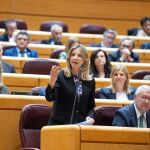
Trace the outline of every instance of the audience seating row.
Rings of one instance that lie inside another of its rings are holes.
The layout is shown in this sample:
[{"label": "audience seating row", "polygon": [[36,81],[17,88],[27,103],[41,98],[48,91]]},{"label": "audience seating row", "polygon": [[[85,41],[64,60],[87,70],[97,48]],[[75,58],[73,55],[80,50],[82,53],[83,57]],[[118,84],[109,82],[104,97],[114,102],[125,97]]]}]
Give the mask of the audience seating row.
[{"label": "audience seating row", "polygon": [[[44,64],[47,62],[48,64],[48,62],[52,62],[53,65],[54,63],[55,62],[61,66],[61,68],[65,68],[66,66],[66,60],[54,59],[47,59],[45,58],[41,59],[27,58],[11,57],[4,56],[2,57],[3,61],[13,64],[16,69],[17,73],[21,73],[23,72],[23,68],[25,63],[31,61],[33,61],[33,64],[36,60],[38,63],[38,60],[41,64],[38,64],[38,67],[43,69],[43,68],[42,64]],[[150,64],[148,63],[127,63],[115,62],[110,63],[112,64],[112,66],[119,64],[123,64],[124,65],[128,68],[130,75],[131,75],[135,72],[139,70],[150,70]],[[48,75],[49,73],[49,69],[46,68],[46,65],[45,68],[47,70],[46,73],[48,70]],[[41,63],[42,61],[43,63]]]},{"label": "audience seating row", "polygon": [[[62,35],[63,39],[62,37],[62,42],[65,43],[69,37],[78,37],[82,44],[89,45],[89,44],[99,42],[103,37],[103,35],[91,34],[75,33],[63,33]],[[50,37],[51,33],[52,32],[36,31],[28,30],[28,32],[31,36],[32,41],[42,40],[44,39],[48,39]],[[150,39],[149,37],[137,36],[128,36],[129,37],[136,41],[135,42],[136,47],[138,47],[143,43],[149,41]],[[125,37],[128,37],[126,36],[128,35],[117,35],[116,40],[117,43],[119,43],[119,40]],[[4,29],[0,29],[0,34],[2,34],[6,31]]]},{"label": "audience seating row", "polygon": [[[0,123],[1,121],[0,127],[1,131],[0,142],[1,140],[0,149],[14,150],[19,149],[20,149],[21,146],[19,134],[19,120],[21,111],[24,106],[30,104],[42,104],[52,106],[52,103],[46,101],[44,97],[40,96],[32,96],[14,95],[0,95]],[[102,100],[96,99],[96,106],[105,105],[123,106],[132,103],[132,101],[125,101],[107,100]]]},{"label": "audience seating row", "polygon": [[[64,46],[55,45],[51,45],[37,44],[29,44],[29,48],[37,50],[40,58],[50,58],[51,55],[55,49],[61,50],[59,49],[62,49],[63,51],[64,47]],[[133,51],[139,54],[140,58],[140,62],[150,62],[149,60],[150,56],[150,51],[148,50],[138,49],[134,49]],[[113,51],[118,50],[115,48],[101,48],[104,49],[107,53],[111,53]],[[91,55],[92,51],[97,49],[99,48],[91,47],[87,47],[88,52],[89,56]],[[16,45],[8,42],[0,42],[1,45],[6,46],[12,46],[13,44],[13,46]]]},{"label": "audience seating row", "polygon": [[[31,91],[32,88],[39,86],[44,86],[46,87],[49,81],[50,77],[49,75],[34,75],[34,76],[30,74],[17,74],[7,73],[3,73],[3,80],[6,86],[8,86],[11,91]],[[96,88],[105,87],[110,85],[111,84],[111,80],[106,78],[96,78]],[[142,84],[145,84],[150,85],[150,80],[135,80],[131,79],[130,82],[131,86],[135,86],[136,87]]]}]

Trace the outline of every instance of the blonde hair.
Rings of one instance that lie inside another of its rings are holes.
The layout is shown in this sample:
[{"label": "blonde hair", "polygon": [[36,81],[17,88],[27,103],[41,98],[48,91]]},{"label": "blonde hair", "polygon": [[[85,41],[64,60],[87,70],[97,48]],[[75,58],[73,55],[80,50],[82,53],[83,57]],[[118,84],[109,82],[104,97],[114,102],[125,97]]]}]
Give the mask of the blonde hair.
[{"label": "blonde hair", "polygon": [[79,77],[81,80],[92,80],[92,77],[89,72],[89,60],[88,53],[85,47],[81,45],[76,45],[76,46],[71,48],[68,54],[67,59],[67,68],[64,69],[64,73],[66,77],[71,77],[72,73],[72,68],[70,62],[71,55],[74,49],[79,49],[81,53],[81,56],[84,62],[80,72]]},{"label": "blonde hair", "polygon": [[126,80],[124,84],[123,90],[127,93],[130,91],[128,91],[129,85],[129,73],[127,68],[125,67],[127,66],[121,65],[118,65],[114,66],[111,72],[110,79],[111,77],[112,91],[115,93],[116,92],[115,83],[113,79],[114,75],[115,77],[116,72],[120,70],[124,72],[126,77]]}]

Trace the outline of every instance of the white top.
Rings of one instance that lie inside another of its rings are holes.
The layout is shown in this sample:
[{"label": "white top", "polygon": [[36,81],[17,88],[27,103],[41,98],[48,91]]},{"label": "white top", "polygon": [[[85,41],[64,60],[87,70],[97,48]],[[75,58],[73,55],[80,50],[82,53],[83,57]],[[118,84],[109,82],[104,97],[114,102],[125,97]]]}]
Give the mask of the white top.
[{"label": "white top", "polygon": [[127,96],[126,92],[116,92],[116,100],[121,101],[123,100],[124,101],[128,100],[127,101],[129,100]]},{"label": "white top", "polygon": [[141,28],[139,31],[138,29],[137,36],[148,36]]}]

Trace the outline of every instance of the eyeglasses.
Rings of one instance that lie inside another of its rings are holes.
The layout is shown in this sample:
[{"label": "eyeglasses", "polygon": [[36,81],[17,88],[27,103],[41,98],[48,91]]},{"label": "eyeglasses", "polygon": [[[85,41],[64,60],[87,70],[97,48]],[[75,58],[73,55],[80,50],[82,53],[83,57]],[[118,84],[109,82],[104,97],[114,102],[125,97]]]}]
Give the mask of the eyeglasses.
[{"label": "eyeglasses", "polygon": [[20,40],[27,41],[29,40],[26,38],[17,38],[17,40],[22,41]]},{"label": "eyeglasses", "polygon": [[121,46],[125,48],[130,48],[132,46],[123,44]]}]

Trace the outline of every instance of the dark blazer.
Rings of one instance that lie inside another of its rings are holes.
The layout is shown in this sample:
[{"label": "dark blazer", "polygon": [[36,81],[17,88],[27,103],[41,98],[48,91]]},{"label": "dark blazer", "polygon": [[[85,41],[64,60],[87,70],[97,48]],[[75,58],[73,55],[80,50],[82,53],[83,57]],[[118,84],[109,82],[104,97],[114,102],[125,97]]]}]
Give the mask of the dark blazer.
[{"label": "dark blazer", "polygon": [[[8,49],[3,51],[3,55],[6,56],[13,56],[18,57],[18,54],[17,49],[18,48],[14,47],[10,49]],[[28,48],[27,49],[27,53],[28,57],[35,58],[39,57],[38,56],[38,54],[36,50],[32,50]]]},{"label": "dark blazer", "polygon": [[9,41],[8,36],[7,34],[4,34],[0,36],[0,41]]},{"label": "dark blazer", "polygon": [[53,88],[52,90],[49,85],[47,86],[46,91],[46,96],[45,96],[48,101],[54,101],[53,106],[53,111],[52,116],[49,122],[49,124],[53,125],[70,124],[72,111],[73,109],[74,102],[76,102],[75,105],[74,113],[73,118],[71,124],[77,123],[85,121],[86,117],[89,116],[93,118],[94,112],[95,102],[94,98],[95,92],[95,81],[94,79],[90,81],[82,81],[82,86],[83,92],[80,98],[81,99],[76,99],[76,89],[73,77],[65,77],[63,69],[59,74],[57,78],[57,79],[54,90]]},{"label": "dark blazer", "polygon": [[[120,62],[121,53],[120,50],[116,50],[118,51],[115,51],[109,54],[108,57],[109,61]],[[131,62],[139,62],[139,55],[137,53],[133,52],[131,52],[131,58],[134,60]]]},{"label": "dark blazer", "polygon": [[[106,99],[116,99],[116,93],[113,93],[112,88],[110,87],[106,88],[102,88],[98,91],[96,92],[95,97],[95,98]],[[134,99],[134,95],[136,90],[136,88],[130,87],[129,90],[129,92],[127,96],[129,100],[133,100]]]},{"label": "dark blazer", "polygon": [[5,73],[16,73],[16,71],[13,65],[5,62],[2,62],[2,66],[4,74]]},{"label": "dark blazer", "polygon": [[[91,44],[88,46],[93,47],[103,47],[101,43],[96,43],[98,44]],[[118,48],[118,45],[114,44],[109,48]]]},{"label": "dark blazer", "polygon": [[52,38],[47,40],[43,40],[42,39],[41,44],[45,44],[56,45],[64,45],[62,43],[57,41]]},{"label": "dark blazer", "polygon": [[[115,116],[112,123],[113,126],[117,126],[130,127],[138,127],[138,124],[137,117],[135,109],[134,104],[133,104],[123,107],[116,111]],[[150,128],[150,111],[148,111],[147,113],[146,111],[147,126],[147,128]]]},{"label": "dark blazer", "polygon": [[139,47],[142,49],[150,49],[150,42],[148,42],[143,44]]}]

